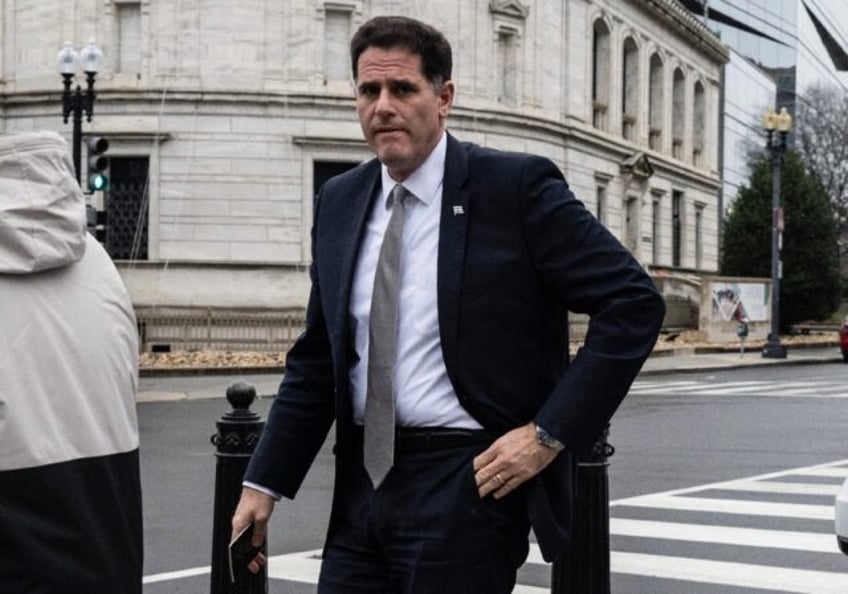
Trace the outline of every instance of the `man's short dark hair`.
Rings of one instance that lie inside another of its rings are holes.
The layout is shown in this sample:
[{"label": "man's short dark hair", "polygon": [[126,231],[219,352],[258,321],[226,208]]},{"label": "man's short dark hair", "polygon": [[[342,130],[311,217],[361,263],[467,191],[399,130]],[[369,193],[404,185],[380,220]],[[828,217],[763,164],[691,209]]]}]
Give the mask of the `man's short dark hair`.
[{"label": "man's short dark hair", "polygon": [[353,36],[350,47],[353,76],[355,80],[358,75],[358,60],[361,54],[371,46],[383,49],[404,48],[421,57],[423,75],[434,87],[438,87],[446,81],[451,79],[452,63],[452,52],[450,44],[440,31],[426,24],[411,18],[396,16],[382,16],[372,18],[361,26]]}]

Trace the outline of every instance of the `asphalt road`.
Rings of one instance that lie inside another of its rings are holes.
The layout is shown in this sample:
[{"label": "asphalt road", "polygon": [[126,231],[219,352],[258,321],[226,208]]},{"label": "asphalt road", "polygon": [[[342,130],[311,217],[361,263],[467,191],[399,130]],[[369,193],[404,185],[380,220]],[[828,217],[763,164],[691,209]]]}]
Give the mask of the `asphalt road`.
[{"label": "asphalt road", "polygon": [[[848,367],[840,363],[645,377],[636,384],[612,422],[610,441],[617,448],[609,469],[612,526],[613,592],[631,594],[750,594],[766,592],[848,592],[848,558],[838,554],[827,511],[832,509],[834,490],[848,472]],[[222,398],[140,403],[146,547],[145,594],[199,593],[209,591],[208,567],[211,554],[211,529],[215,458],[210,440],[216,419],[228,408]],[[269,540],[272,555],[320,549],[332,490],[332,456],[326,445],[296,500],[277,506]],[[277,563],[290,579],[271,579],[271,594],[315,593],[311,581],[317,561],[296,556]],[[549,568],[531,560],[521,571],[516,592],[537,593],[548,591]],[[178,388],[216,379],[198,378],[169,380]],[[262,399],[253,408],[264,417],[271,400]],[[253,378],[274,383],[278,378]],[[171,580],[166,572],[178,572]]]}]

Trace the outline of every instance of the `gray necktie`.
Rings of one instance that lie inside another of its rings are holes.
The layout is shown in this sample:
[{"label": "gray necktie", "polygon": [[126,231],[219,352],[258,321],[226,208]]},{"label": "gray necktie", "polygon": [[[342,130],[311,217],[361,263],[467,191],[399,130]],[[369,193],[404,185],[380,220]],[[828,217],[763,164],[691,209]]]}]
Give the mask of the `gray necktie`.
[{"label": "gray necktie", "polygon": [[371,304],[369,330],[369,356],[364,425],[364,465],[375,489],[378,488],[393,465],[395,428],[395,411],[392,386],[392,379],[397,349],[397,336],[400,271],[405,204],[404,200],[409,193],[399,184],[392,189],[392,213],[385,232],[377,263]]}]

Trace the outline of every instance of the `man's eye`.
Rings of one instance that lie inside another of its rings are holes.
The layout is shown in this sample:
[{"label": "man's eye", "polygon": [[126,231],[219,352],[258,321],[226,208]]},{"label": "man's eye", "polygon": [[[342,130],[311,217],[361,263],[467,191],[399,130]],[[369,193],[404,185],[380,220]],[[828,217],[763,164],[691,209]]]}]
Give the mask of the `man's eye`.
[{"label": "man's eye", "polygon": [[359,94],[366,98],[372,98],[376,96],[378,92],[377,88],[372,86],[364,86],[359,88]]},{"label": "man's eye", "polygon": [[415,89],[412,85],[399,84],[401,85],[396,85],[393,89],[394,93],[399,96],[406,96],[414,93]]}]

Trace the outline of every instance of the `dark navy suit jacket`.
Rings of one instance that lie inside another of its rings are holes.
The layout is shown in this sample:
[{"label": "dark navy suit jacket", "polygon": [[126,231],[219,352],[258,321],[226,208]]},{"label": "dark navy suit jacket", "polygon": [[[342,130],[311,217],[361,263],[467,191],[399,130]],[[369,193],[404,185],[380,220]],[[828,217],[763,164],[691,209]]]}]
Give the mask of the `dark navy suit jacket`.
[{"label": "dark navy suit jacket", "polygon": [[[524,154],[506,153],[459,142],[449,134],[444,177],[438,260],[438,312],[441,343],[448,375],[464,408],[491,433],[498,435],[534,420],[566,445],[567,451],[525,487],[528,513],[545,559],[557,558],[571,531],[572,454],[587,451],[609,421],[653,346],[664,316],[664,303],[647,274],[627,250],[575,199],[558,169],[547,159]],[[313,230],[312,288],[307,311],[306,329],[288,355],[285,376],[245,478],[293,498],[335,420],[337,457],[351,441],[352,413],[348,374],[354,356],[348,305],[353,274],[367,216],[380,188],[380,164],[375,159],[328,181],[319,196]],[[586,343],[569,364],[566,311],[590,314]]]}]

